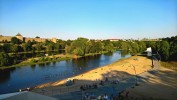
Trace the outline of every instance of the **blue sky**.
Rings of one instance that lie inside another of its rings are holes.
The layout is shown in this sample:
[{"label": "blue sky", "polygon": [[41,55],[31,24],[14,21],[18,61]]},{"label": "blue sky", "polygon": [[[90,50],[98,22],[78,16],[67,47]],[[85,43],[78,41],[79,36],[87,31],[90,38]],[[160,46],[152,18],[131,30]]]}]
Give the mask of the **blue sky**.
[{"label": "blue sky", "polygon": [[78,37],[85,37],[91,39],[99,39],[116,38],[120,39],[135,38],[133,39],[142,38],[154,38],[169,37],[177,35],[177,0],[0,0],[0,35],[13,36],[19,32],[26,37],[34,37],[39,36],[45,38],[50,38],[55,37],[66,40],[69,39],[75,39]]}]

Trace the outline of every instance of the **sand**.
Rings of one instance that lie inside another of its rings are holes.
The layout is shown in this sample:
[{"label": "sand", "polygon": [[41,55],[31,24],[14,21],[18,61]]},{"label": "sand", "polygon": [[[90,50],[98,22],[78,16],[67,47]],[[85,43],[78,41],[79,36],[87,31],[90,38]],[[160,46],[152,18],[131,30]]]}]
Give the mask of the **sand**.
[{"label": "sand", "polygon": [[142,77],[146,80],[144,81],[139,83],[139,86],[135,86],[134,88],[129,88],[124,91],[123,95],[125,95],[127,91],[129,91],[129,95],[128,97],[132,99],[141,100],[145,99],[146,100],[176,100],[177,96],[177,71],[175,70],[165,68],[162,66],[161,66],[156,73],[148,73],[147,76],[149,77]]},{"label": "sand", "polygon": [[[109,65],[103,66],[92,70],[76,76],[68,78],[71,80],[74,79],[76,80],[74,85],[69,87],[70,91],[67,92],[69,92],[74,91],[80,88],[79,87],[79,86],[90,83],[93,83],[101,80],[105,80],[106,76],[109,80],[113,80],[117,79],[121,81],[122,80],[132,76],[132,75],[136,75],[147,71],[153,68],[152,67],[151,63],[152,64],[151,60],[146,57],[140,56],[132,56],[132,57],[120,60],[117,61]],[[52,89],[63,88],[68,87],[63,84],[65,84],[67,79],[65,79],[63,80],[54,82],[40,85],[35,87],[36,88],[32,91],[38,92],[45,88],[46,89],[50,92],[50,89],[52,92]],[[61,91],[60,92],[61,94]]]}]

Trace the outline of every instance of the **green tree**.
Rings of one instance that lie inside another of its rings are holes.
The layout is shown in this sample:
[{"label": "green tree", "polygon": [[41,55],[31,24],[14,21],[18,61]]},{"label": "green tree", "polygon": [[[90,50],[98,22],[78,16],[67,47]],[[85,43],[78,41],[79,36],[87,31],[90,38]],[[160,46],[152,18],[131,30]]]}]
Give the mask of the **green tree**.
[{"label": "green tree", "polygon": [[105,44],[104,49],[109,52],[113,52],[114,51],[114,47],[112,43],[107,43],[109,44]]},{"label": "green tree", "polygon": [[[86,38],[79,38],[75,40],[74,40],[71,45],[72,47],[70,48],[72,48],[74,52],[72,53],[76,54],[79,54],[81,56],[85,56],[88,42],[88,39]],[[75,49],[77,50],[74,50]]]},{"label": "green tree", "polygon": [[146,43],[146,47],[151,47],[153,52],[155,49],[156,51],[156,42],[154,41],[146,41],[148,42],[144,42]]},{"label": "green tree", "polygon": [[32,51],[32,42],[30,41],[27,42],[23,44],[23,49],[25,52],[30,51]]},{"label": "green tree", "polygon": [[15,53],[19,52],[19,47],[17,45],[13,45],[11,46],[11,50],[14,54]]},{"label": "green tree", "polygon": [[170,59],[168,60],[173,60],[177,61],[176,56],[177,58],[177,36],[173,37],[172,36],[169,40],[170,47],[169,54],[170,58],[169,56]]},{"label": "green tree", "polygon": [[139,41],[137,42],[139,47],[139,52],[141,53],[145,51],[146,49],[146,45],[143,41]]},{"label": "green tree", "polygon": [[3,52],[3,47],[4,46],[0,45],[0,52]]},{"label": "green tree", "polygon": [[131,54],[136,55],[139,51],[139,47],[137,43],[135,42],[130,42],[131,50]]},{"label": "green tree", "polygon": [[162,60],[168,60],[169,56],[170,45],[169,44],[167,41],[161,41],[156,44],[157,46],[156,45],[157,48],[157,52],[158,50],[162,58]]},{"label": "green tree", "polygon": [[37,43],[35,46],[36,51],[40,51],[43,50],[43,46],[42,43]]},{"label": "green tree", "polygon": [[91,50],[93,54],[94,53],[98,53],[102,51],[103,51],[104,47],[103,43],[100,42],[102,41],[97,41],[91,44],[93,45]]},{"label": "green tree", "polygon": [[21,42],[18,38],[14,37],[11,38],[11,43],[14,44],[20,44]]},{"label": "green tree", "polygon": [[71,46],[70,45],[66,45],[65,50],[65,52],[71,54],[73,50]]},{"label": "green tree", "polygon": [[10,64],[10,58],[8,54],[6,53],[2,53],[1,51],[0,56],[0,66],[6,66]]},{"label": "green tree", "polygon": [[7,43],[6,42],[3,46],[3,51],[7,53],[11,52],[11,44]]},{"label": "green tree", "polygon": [[120,48],[121,50],[129,52],[130,48],[130,47],[126,41],[121,41],[120,44],[119,50]]}]

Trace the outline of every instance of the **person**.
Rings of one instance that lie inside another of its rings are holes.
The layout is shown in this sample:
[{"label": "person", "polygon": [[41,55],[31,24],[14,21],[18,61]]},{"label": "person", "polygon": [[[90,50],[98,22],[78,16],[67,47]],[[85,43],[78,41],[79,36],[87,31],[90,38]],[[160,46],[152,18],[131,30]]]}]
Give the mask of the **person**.
[{"label": "person", "polygon": [[108,100],[108,97],[106,93],[103,97],[104,100]]},{"label": "person", "polygon": [[81,84],[80,89],[82,92],[83,90],[83,86]]},{"label": "person", "polygon": [[113,94],[111,94],[110,99],[110,100],[114,100],[114,98]]},{"label": "person", "polygon": [[75,80],[74,78],[72,83],[74,84]]},{"label": "person", "polygon": [[29,89],[31,88],[27,88],[27,91],[31,90]]},{"label": "person", "polygon": [[100,85],[104,85],[103,81],[101,79],[100,84]]},{"label": "person", "polygon": [[85,96],[86,100],[90,100],[90,97],[88,93],[87,92]]},{"label": "person", "polygon": [[67,83],[69,80],[69,78],[67,78]]},{"label": "person", "polygon": [[100,100],[101,100],[101,95],[99,95],[97,99]]},{"label": "person", "polygon": [[130,91],[127,91],[125,97],[128,98],[129,92]]},{"label": "person", "polygon": [[105,82],[108,82],[108,78],[106,76]]}]

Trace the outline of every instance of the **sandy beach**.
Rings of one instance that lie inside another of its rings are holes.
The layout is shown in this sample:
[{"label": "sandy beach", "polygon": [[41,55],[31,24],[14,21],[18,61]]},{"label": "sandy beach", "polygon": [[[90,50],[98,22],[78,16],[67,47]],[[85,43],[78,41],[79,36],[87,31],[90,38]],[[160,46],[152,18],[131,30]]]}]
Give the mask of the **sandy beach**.
[{"label": "sandy beach", "polygon": [[[71,80],[74,79],[76,80],[74,84],[75,85],[70,86],[70,89],[71,91],[78,90],[80,85],[86,84],[93,83],[97,81],[104,80],[107,78],[110,80],[114,80],[116,79],[121,81],[122,80],[132,76],[133,75],[142,73],[151,69],[152,69],[151,60],[146,57],[140,56],[132,56],[132,57],[124,59],[119,60],[111,64],[97,68],[79,75],[72,77],[68,78]],[[49,91],[55,88],[55,89],[60,88],[64,88],[68,86],[65,86],[66,82],[67,79],[63,79],[65,80],[62,80],[45,84],[40,85],[35,87],[34,92],[40,92],[42,88],[43,89],[47,89],[47,91]],[[49,94],[47,95],[50,95],[50,91]]]},{"label": "sandy beach", "polygon": [[[125,90],[125,91],[121,94],[125,96],[126,93],[129,92],[129,94],[128,98],[130,99],[143,100],[143,99],[147,100],[176,100],[177,96],[177,72],[176,70],[168,69],[162,66],[159,69],[153,73],[147,73],[146,76],[140,76],[142,77],[141,80],[143,81],[138,83],[140,84],[139,85],[134,87],[135,88],[129,88]],[[142,80],[142,79],[146,79],[144,80]]]}]

